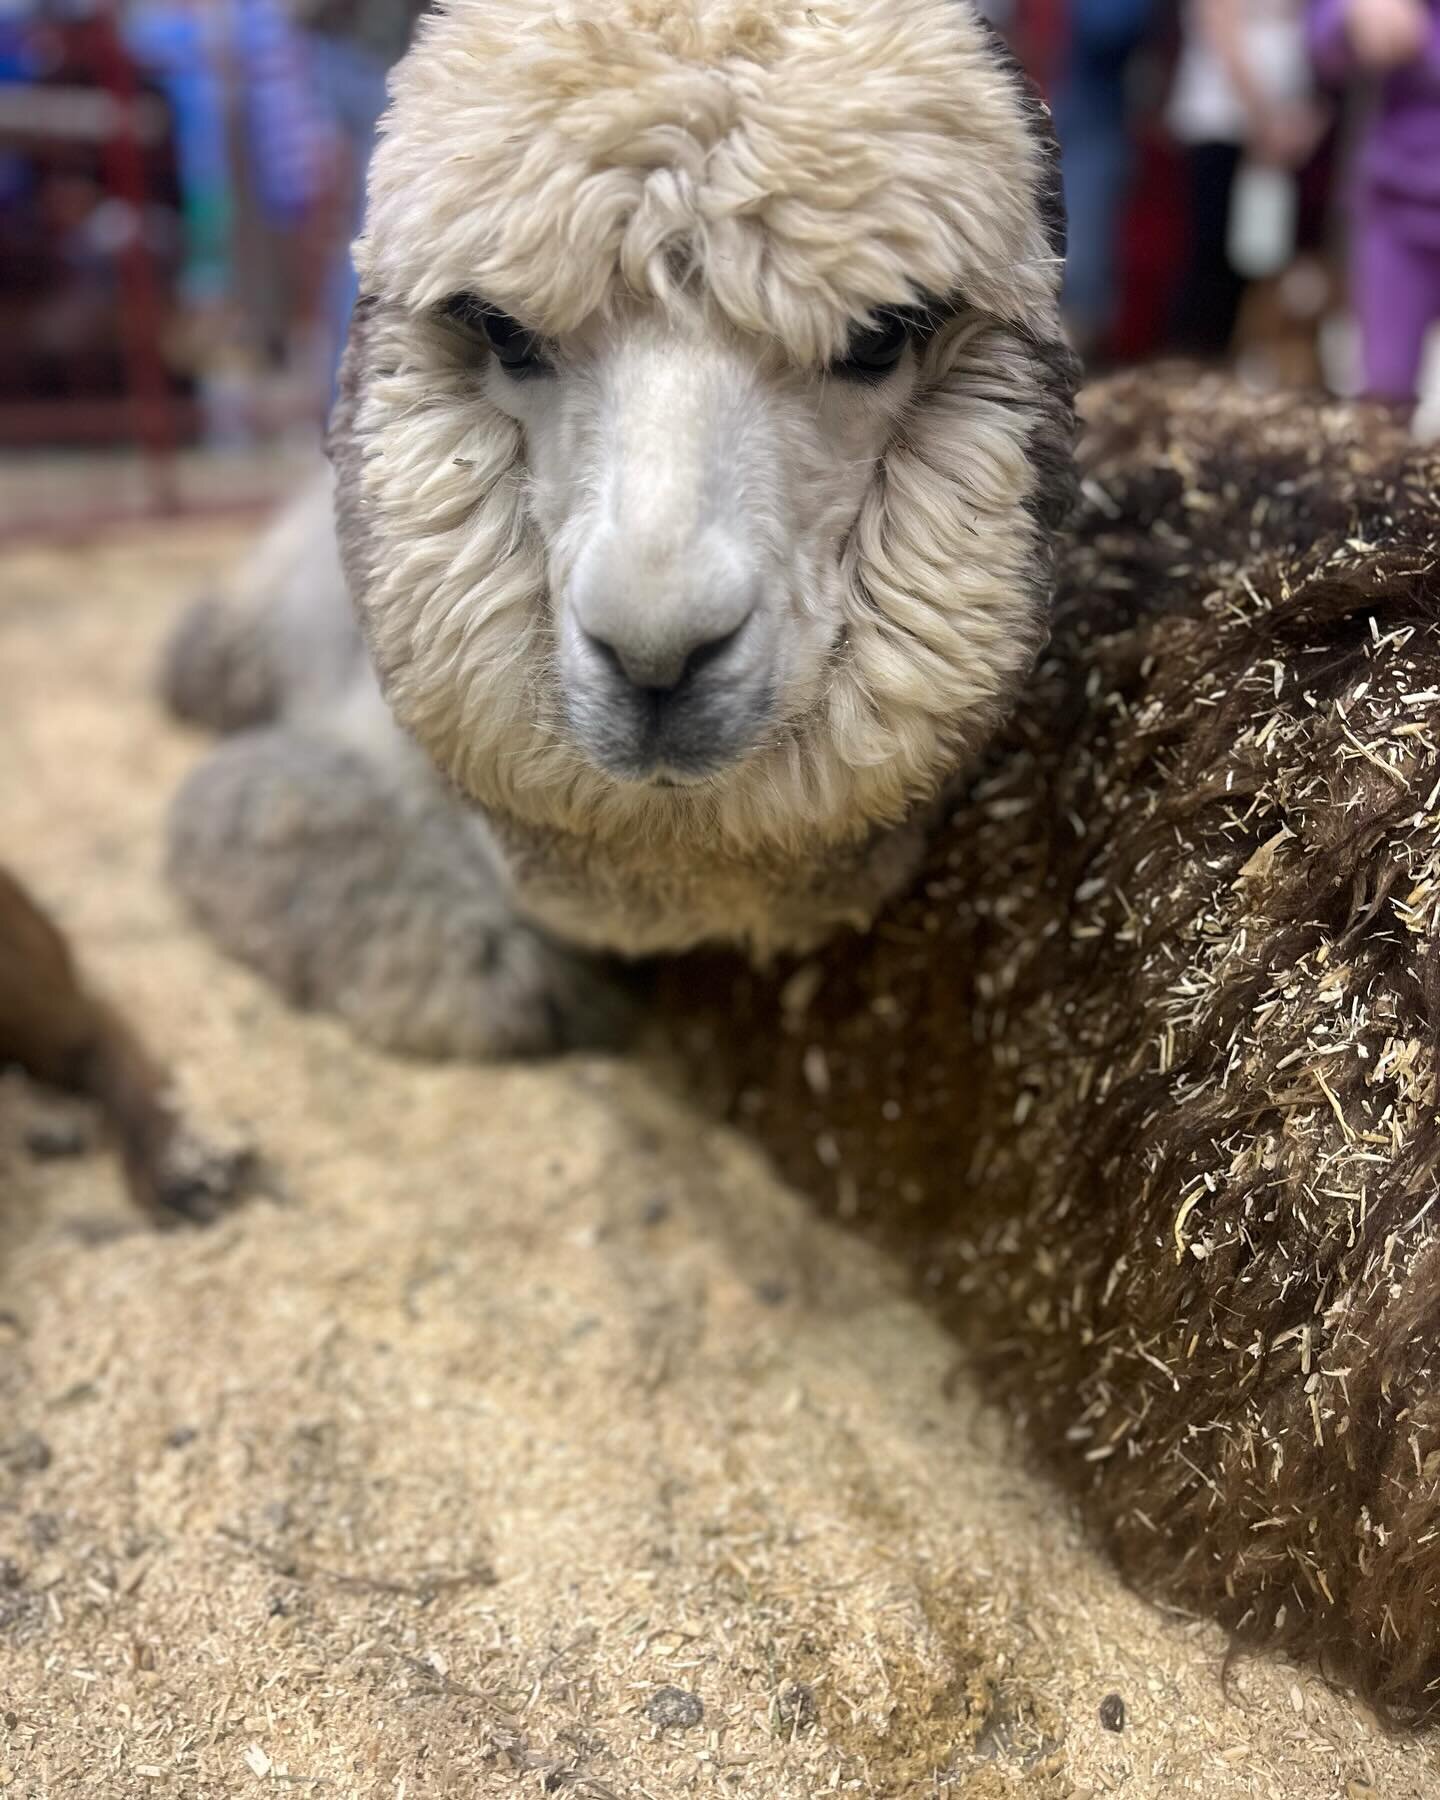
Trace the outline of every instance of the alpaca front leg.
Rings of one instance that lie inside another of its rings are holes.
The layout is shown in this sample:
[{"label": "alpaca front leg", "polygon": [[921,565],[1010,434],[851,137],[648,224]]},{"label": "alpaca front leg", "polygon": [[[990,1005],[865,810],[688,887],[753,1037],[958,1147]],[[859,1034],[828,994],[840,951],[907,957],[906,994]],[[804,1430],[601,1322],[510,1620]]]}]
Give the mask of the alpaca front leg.
[{"label": "alpaca front leg", "polygon": [[622,1031],[626,1010],[619,985],[598,965],[569,952],[516,916],[500,867],[479,825],[427,771],[384,762],[337,738],[286,727],[232,737],[197,768],[178,794],[170,821],[170,871],[176,886],[225,950],[264,974],[296,1004],[338,1014],[361,1036],[382,1048],[422,1056],[485,1060],[535,1055],[612,1041]]},{"label": "alpaca front leg", "polygon": [[260,617],[216,596],[198,599],[183,616],[165,648],[158,681],[162,698],[174,717],[219,733],[231,733],[267,723],[278,715],[282,702],[282,686]]},{"label": "alpaca front leg", "polygon": [[332,705],[356,682],[365,660],[339,562],[331,513],[331,483],[327,474],[317,477],[279,517],[221,592],[197,600],[182,616],[164,648],[158,679],[161,696],[174,716],[223,735],[258,728],[309,707]]}]

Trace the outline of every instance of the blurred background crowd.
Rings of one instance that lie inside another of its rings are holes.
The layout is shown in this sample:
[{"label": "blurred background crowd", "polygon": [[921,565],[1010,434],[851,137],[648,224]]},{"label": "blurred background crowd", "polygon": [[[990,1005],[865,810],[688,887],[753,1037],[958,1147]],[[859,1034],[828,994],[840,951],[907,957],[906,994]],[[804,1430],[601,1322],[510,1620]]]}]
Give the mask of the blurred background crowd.
[{"label": "blurred background crowd", "polygon": [[1062,143],[1072,230],[1066,301],[1076,341],[1097,362],[1174,352],[1210,362],[1233,357],[1242,375],[1260,385],[1322,386],[1411,408],[1432,386],[1430,351],[1440,319],[1440,0],[1067,0],[1017,0],[995,10],[1051,93]]},{"label": "blurred background crowd", "polygon": [[[327,408],[352,291],[348,257],[388,65],[401,51],[424,0],[0,0],[0,454],[29,446],[142,445],[157,463],[187,446],[258,447],[313,437]],[[1072,235],[1065,304],[1076,340],[1094,367],[1173,353],[1226,361],[1257,386],[1323,386],[1412,408],[1440,382],[1440,0],[982,0],[1052,101],[1062,141]]]}]

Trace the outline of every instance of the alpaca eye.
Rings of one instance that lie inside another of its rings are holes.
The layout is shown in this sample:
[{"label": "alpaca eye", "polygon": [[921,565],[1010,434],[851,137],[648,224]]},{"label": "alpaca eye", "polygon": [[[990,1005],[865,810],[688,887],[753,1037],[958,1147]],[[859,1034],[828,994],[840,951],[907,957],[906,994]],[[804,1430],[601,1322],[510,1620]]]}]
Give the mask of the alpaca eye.
[{"label": "alpaca eye", "polygon": [[550,372],[552,366],[545,355],[541,340],[517,321],[472,293],[462,293],[451,297],[441,308],[446,318],[493,352],[502,370],[517,379]]},{"label": "alpaca eye", "polygon": [[875,380],[887,374],[897,366],[911,338],[911,321],[904,313],[888,309],[878,313],[875,325],[853,331],[842,360],[833,365],[833,372],[841,377],[857,380]]}]

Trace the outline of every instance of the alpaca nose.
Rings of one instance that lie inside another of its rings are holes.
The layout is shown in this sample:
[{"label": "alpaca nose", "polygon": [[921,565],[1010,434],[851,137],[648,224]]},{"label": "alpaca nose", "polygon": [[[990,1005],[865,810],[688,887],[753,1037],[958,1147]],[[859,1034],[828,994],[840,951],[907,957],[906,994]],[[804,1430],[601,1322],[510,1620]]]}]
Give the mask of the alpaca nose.
[{"label": "alpaca nose", "polygon": [[692,631],[656,633],[651,631],[608,637],[587,630],[587,639],[598,657],[619,673],[635,688],[658,694],[671,693],[705,668],[723,659],[739,638],[749,615],[748,608],[745,617],[732,627],[714,634],[708,625]]},{"label": "alpaca nose", "polygon": [[737,656],[759,599],[759,585],[744,553],[724,536],[699,537],[661,550],[609,533],[590,545],[576,569],[572,591],[575,621],[592,658],[635,689],[657,694],[670,694],[708,669],[717,672]]}]

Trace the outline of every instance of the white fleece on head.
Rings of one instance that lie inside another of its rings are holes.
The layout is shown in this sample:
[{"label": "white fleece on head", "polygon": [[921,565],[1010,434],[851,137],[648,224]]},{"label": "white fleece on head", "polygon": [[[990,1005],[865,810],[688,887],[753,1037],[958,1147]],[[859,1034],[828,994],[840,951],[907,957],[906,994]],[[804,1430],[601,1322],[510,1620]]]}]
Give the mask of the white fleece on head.
[{"label": "white fleece on head", "polygon": [[[1038,485],[1029,447],[1045,408],[1035,344],[1055,342],[1058,275],[1038,197],[1046,173],[1020,91],[966,0],[577,0],[554,8],[525,0],[448,0],[398,71],[358,260],[374,301],[354,426],[362,456],[368,563],[357,593],[377,667],[395,713],[469,794],[535,823],[614,840],[723,842],[755,854],[855,835],[899,816],[950,771],[1028,666],[1044,626],[1033,577],[1041,534],[1029,510]],[[832,664],[796,698],[775,734],[740,766],[698,789],[659,793],[614,782],[585,762],[566,733],[553,661],[545,543],[528,497],[524,431],[495,402],[428,309],[455,292],[476,292],[538,331],[562,336],[646,308],[784,352],[794,376],[836,355],[858,318],[925,293],[965,303],[929,344],[849,529],[837,541],[842,638]]]},{"label": "white fleece on head", "polygon": [[564,0],[450,0],[422,24],[418,45],[393,76],[393,104],[372,169],[369,221],[359,252],[363,284],[416,308],[471,288],[536,329],[562,334],[625,293],[675,300],[683,272],[698,265],[708,293],[739,328],[779,338],[795,361],[820,363],[838,352],[855,317],[878,305],[961,291],[974,306],[1020,322],[1053,302],[1055,262],[1034,203],[1042,152],[1019,123],[1015,85],[998,75],[992,42],[968,0]]}]

